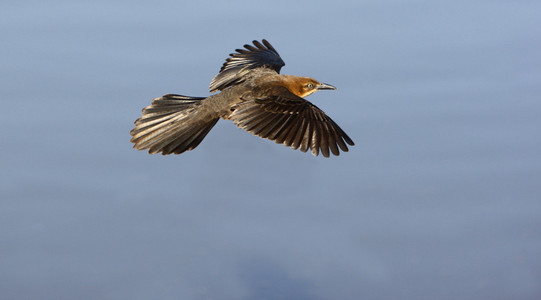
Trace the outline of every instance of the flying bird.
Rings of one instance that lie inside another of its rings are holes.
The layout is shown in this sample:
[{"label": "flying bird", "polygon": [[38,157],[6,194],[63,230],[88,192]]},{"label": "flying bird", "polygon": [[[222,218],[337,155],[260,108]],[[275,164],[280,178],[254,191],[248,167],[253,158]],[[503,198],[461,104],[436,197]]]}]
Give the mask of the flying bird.
[{"label": "flying bird", "polygon": [[253,134],[305,152],[309,150],[316,156],[320,153],[325,157],[329,157],[331,153],[337,156],[341,151],[348,152],[347,144],[353,146],[354,142],[337,124],[320,109],[303,98],[319,90],[336,90],[334,86],[320,82],[312,78],[280,74],[280,70],[285,64],[275,48],[264,38],[261,42],[254,40],[252,45],[244,45],[244,49],[236,49],[225,62],[210,84],[210,92],[220,92],[207,97],[193,97],[174,94],[168,94],[152,100],[151,105],[143,109],[142,116],[135,121],[135,128],[130,131],[135,150],[147,150],[151,154],[179,154],[197,147],[220,118],[234,122],[237,126]]}]

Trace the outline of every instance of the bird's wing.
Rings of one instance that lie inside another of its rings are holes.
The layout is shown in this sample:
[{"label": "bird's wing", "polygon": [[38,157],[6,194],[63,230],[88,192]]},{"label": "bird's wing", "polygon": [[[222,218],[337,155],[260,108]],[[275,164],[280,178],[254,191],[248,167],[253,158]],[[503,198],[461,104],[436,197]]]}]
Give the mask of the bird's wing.
[{"label": "bird's wing", "polygon": [[304,99],[293,94],[283,87],[276,87],[271,96],[261,97],[254,97],[248,96],[247,100],[232,107],[233,111],[229,118],[239,127],[255,135],[272,140],[276,142],[304,152],[310,149],[313,155],[317,156],[321,152],[323,156],[328,157],[331,151],[334,155],[339,155],[339,148],[345,152],[349,151],[346,143],[353,146],[354,142],[335,122],[316,106]]},{"label": "bird's wing", "polygon": [[264,39],[261,42],[254,40],[252,45],[245,44],[243,49],[235,49],[236,53],[231,53],[229,58],[227,58],[220,71],[213,79],[210,85],[210,92],[214,92],[218,90],[222,90],[241,81],[243,76],[238,72],[242,70],[253,69],[261,67],[265,67],[273,70],[279,73],[281,69],[285,64],[278,53],[270,43]]}]

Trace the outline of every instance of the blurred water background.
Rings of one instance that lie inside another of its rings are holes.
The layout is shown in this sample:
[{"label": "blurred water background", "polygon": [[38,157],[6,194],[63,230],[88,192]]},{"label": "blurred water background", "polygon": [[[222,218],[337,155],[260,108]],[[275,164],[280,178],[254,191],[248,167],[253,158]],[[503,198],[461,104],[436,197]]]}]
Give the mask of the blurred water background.
[{"label": "blurred water background", "polygon": [[[537,1],[245,1],[1,1],[0,6],[0,62],[2,114],[0,136],[0,299],[541,299],[541,2]],[[315,94],[308,99],[328,113],[357,143],[348,153],[325,160],[253,136],[221,120],[197,149],[179,156],[149,155],[131,148],[129,132],[141,109],[163,93],[208,96],[208,85],[229,53],[254,39],[268,38],[287,63],[281,73],[310,76],[339,88]]]}]

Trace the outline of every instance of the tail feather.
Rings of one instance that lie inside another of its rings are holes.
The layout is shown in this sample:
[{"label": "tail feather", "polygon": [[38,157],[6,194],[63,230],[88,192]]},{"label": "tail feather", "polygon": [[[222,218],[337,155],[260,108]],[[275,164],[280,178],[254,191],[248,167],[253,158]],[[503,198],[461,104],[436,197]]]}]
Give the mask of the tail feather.
[{"label": "tail feather", "polygon": [[205,98],[169,94],[153,100],[150,106],[143,109],[143,115],[135,121],[135,128],[130,133],[132,136],[131,142],[134,143],[134,148],[140,150],[144,150],[148,149],[150,154],[161,153],[165,155],[173,153],[178,154],[191,150],[197,147],[219,119],[218,117],[212,117],[198,113],[198,109]]},{"label": "tail feather", "polygon": [[195,129],[187,131],[186,133],[176,138],[163,147],[163,151],[170,153],[179,154],[185,151],[192,150],[197,147],[208,133],[211,130],[218,120],[216,118],[213,122],[205,124],[205,126],[199,127],[194,127]]}]

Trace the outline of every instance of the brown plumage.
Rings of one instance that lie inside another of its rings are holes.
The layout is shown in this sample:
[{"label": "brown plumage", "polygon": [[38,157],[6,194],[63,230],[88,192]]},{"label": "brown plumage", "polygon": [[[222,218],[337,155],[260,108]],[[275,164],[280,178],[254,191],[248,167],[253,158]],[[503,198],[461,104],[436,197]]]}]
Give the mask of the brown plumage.
[{"label": "brown plumage", "polygon": [[268,41],[253,41],[253,45],[244,45],[245,49],[238,49],[228,58],[210,84],[210,92],[221,91],[208,97],[192,97],[170,94],[154,99],[150,106],[143,109],[142,116],[135,121],[135,128],[130,132],[135,149],[148,150],[150,154],[160,153],[165,154],[179,154],[196,148],[220,118],[231,120],[239,127],[253,134],[305,152],[310,149],[312,154],[316,156],[321,152],[323,156],[329,157],[330,153],[338,156],[341,151],[348,152],[347,144],[355,144],[340,127],[320,109],[303,98],[319,90],[337,89],[330,85],[319,82],[313,78],[279,74],[281,67],[285,65],[278,53]]}]

